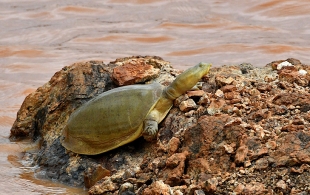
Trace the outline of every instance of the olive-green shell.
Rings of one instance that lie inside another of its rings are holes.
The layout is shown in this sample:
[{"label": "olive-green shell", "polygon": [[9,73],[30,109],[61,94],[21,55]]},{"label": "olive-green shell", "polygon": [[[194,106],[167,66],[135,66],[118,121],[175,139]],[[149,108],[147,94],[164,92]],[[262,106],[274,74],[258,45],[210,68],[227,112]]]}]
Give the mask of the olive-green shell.
[{"label": "olive-green shell", "polygon": [[162,94],[162,86],[157,83],[146,85],[131,85],[110,90],[101,94],[84,104],[71,115],[66,126],[63,131],[63,136],[62,145],[69,150],[81,154],[98,154],[113,149],[130,142],[140,137],[143,131],[143,121],[149,112],[154,106]]}]

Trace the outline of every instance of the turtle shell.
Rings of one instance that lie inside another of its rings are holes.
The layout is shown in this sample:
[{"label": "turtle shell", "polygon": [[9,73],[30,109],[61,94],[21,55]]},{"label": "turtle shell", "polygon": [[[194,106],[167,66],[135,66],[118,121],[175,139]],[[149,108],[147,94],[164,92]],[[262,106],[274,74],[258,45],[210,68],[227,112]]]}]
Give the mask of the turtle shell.
[{"label": "turtle shell", "polygon": [[143,122],[145,118],[161,96],[162,92],[162,87],[158,82],[153,84],[145,85],[133,85],[116,88],[99,95],[83,105],[71,114],[67,124],[63,130],[62,145],[67,149],[80,154],[84,154],[93,155],[105,152],[111,150],[134,140],[141,136],[143,131]]}]

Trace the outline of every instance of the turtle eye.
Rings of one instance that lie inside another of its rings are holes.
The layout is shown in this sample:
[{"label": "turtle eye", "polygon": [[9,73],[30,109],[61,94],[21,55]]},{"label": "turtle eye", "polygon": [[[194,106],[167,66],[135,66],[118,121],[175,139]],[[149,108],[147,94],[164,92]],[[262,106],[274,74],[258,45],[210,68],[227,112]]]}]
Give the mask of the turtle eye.
[{"label": "turtle eye", "polygon": [[200,62],[199,65],[200,68],[202,68],[207,65],[206,63],[202,62]]}]

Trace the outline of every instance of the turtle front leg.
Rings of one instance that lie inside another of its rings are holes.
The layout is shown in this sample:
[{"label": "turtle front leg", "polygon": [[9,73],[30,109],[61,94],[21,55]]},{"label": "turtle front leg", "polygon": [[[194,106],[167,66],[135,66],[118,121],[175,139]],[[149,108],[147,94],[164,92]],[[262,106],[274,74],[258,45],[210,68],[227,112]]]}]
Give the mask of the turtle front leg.
[{"label": "turtle front leg", "polygon": [[156,120],[149,119],[145,119],[144,122],[144,130],[142,134],[145,140],[150,141],[156,138],[156,135],[158,131],[158,124]]},{"label": "turtle front leg", "polygon": [[160,112],[156,107],[158,103],[157,103],[155,107],[151,110],[145,118],[143,122],[143,131],[142,135],[146,140],[150,141],[156,138],[156,135],[158,131],[158,124],[161,120],[160,119]]},{"label": "turtle front leg", "polygon": [[144,132],[142,133],[149,135],[155,136],[158,130],[158,125],[157,121],[148,119],[144,121]]}]

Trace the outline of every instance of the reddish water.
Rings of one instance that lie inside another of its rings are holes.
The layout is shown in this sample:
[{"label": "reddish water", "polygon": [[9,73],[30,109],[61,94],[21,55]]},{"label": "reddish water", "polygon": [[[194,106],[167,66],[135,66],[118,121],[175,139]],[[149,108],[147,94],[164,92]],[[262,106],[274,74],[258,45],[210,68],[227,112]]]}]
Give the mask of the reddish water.
[{"label": "reddish water", "polygon": [[233,1],[221,0],[180,0],[176,1],[158,0],[96,0],[92,1],[68,0],[43,0],[39,1],[27,0],[0,0],[0,154],[0,194],[67,194],[86,193],[81,189],[70,188],[51,181],[43,181],[34,177],[31,167],[26,167],[20,163],[21,150],[17,144],[9,142],[8,137],[10,128],[15,119],[17,111],[26,95],[49,80],[53,74],[64,66],[74,62],[95,59],[108,62],[116,58],[134,55],[158,55],[169,61],[177,68],[184,69],[201,61],[210,62],[215,65],[234,64],[249,62],[257,66],[263,66],[270,61],[292,57],[299,59],[305,63],[310,64],[310,0],[237,0]]}]

